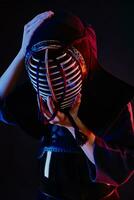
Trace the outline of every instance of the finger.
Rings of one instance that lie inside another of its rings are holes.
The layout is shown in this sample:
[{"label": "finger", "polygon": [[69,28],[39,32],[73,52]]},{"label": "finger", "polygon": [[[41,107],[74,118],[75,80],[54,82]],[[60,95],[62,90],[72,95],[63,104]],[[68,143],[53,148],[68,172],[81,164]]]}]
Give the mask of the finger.
[{"label": "finger", "polygon": [[72,113],[77,113],[81,102],[81,94],[79,93],[76,97],[72,107],[70,111]]},{"label": "finger", "polygon": [[50,112],[52,115],[55,111],[55,107],[52,100],[52,97],[48,97],[47,100],[47,105]]},{"label": "finger", "polygon": [[47,117],[45,118],[49,120],[51,118],[52,114],[50,112],[46,103],[44,103],[43,106],[44,107],[43,112],[44,117]]},{"label": "finger", "polygon": [[44,20],[52,16],[53,15],[55,14],[51,11],[47,11],[47,12],[42,13],[38,15],[29,22],[32,23],[37,20],[40,19],[44,19]]},{"label": "finger", "polygon": [[52,124],[59,124],[59,120],[57,116],[52,120],[49,122]]},{"label": "finger", "polygon": [[40,17],[33,20],[27,24],[25,25],[25,29],[26,31],[30,31],[31,30],[32,31],[42,24],[46,19],[51,17],[53,15],[48,15],[47,17],[45,16]]},{"label": "finger", "polygon": [[28,32],[31,31],[32,32],[39,26],[48,18],[52,17],[54,15],[50,12],[46,14],[43,14],[37,17],[37,16],[32,20],[24,26],[24,30]]},{"label": "finger", "polygon": [[71,127],[72,125],[69,120],[67,116],[63,113],[59,111],[58,111],[56,116],[52,121],[51,119],[50,123],[53,124],[66,127]]},{"label": "finger", "polygon": [[54,15],[54,12],[50,11],[46,11],[46,12],[41,13],[36,16],[29,22],[28,22],[27,26],[28,24],[28,26],[34,23],[38,20],[43,19],[44,20]]},{"label": "finger", "polygon": [[59,111],[57,112],[57,116],[60,122],[62,122],[66,120],[66,118],[65,114]]},{"label": "finger", "polygon": [[25,33],[28,34],[29,38],[32,37],[32,36],[38,27],[42,24],[44,20],[42,20],[44,19],[40,20],[36,22],[32,25],[25,29]]},{"label": "finger", "polygon": [[55,125],[62,126],[60,127],[65,127],[64,124],[60,124],[62,123],[50,121],[49,123]]},{"label": "finger", "polygon": [[58,117],[56,118],[49,123],[53,124],[66,127],[71,127],[72,125],[69,120],[68,117],[64,116],[65,117],[62,116],[61,118],[61,114],[60,116],[56,116]]},{"label": "finger", "polygon": [[50,121],[52,122],[50,123],[54,123],[54,124],[63,122],[64,121],[66,117],[65,114],[59,111],[57,111],[57,113],[54,119]]},{"label": "finger", "polygon": [[25,32],[29,34],[31,33],[31,34],[45,21],[42,19],[40,19],[38,20],[30,25],[29,24],[26,28],[25,26]]},{"label": "finger", "polygon": [[57,114],[57,116],[59,120],[59,124],[65,126],[71,126],[71,124],[67,116],[62,112],[58,111]]},{"label": "finger", "polygon": [[59,122],[60,121],[56,121],[52,120],[48,123],[56,125],[60,125]]}]

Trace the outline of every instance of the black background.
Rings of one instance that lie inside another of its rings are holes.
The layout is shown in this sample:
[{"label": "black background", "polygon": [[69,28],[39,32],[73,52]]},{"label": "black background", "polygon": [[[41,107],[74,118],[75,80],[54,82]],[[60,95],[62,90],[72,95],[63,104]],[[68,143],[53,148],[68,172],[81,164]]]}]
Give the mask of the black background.
[{"label": "black background", "polygon": [[[22,2],[6,1],[0,1],[0,73],[3,73],[17,53],[21,45],[24,24],[25,24],[37,14],[43,11],[56,8],[63,8],[71,11],[83,18],[90,24],[92,24],[97,34],[98,52],[99,60],[103,67],[121,79],[134,86],[134,69],[133,62],[134,58],[133,54],[134,50],[134,12],[133,14],[134,5],[133,1],[121,1],[117,0],[113,1],[101,0],[88,1],[82,0],[83,1],[70,0],[43,0]],[[36,154],[39,144],[39,142],[27,135],[17,127],[13,127],[2,124],[0,124],[0,174],[0,199],[9,200],[7,199],[26,200],[34,200],[38,181],[38,176]],[[134,199],[132,192],[134,186],[134,182],[130,181],[127,185],[123,186],[121,190],[121,199]]]}]

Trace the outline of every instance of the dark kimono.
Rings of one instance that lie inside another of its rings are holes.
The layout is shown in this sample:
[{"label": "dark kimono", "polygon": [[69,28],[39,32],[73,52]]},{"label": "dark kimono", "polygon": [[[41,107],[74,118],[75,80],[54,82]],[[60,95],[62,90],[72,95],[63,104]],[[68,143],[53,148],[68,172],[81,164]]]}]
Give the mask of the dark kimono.
[{"label": "dark kimono", "polygon": [[[45,194],[56,197],[62,200],[78,200],[101,199],[109,193],[113,194],[115,190],[131,179],[134,175],[134,127],[131,103],[134,93],[134,88],[105,71],[102,67],[98,65],[95,71],[85,81],[82,92],[82,99],[79,111],[79,117],[83,122],[96,136],[94,147],[94,151],[95,165],[92,164],[86,157],[80,147],[78,147],[74,139],[66,128],[61,127],[54,125],[48,125],[44,126],[39,119],[39,115],[35,91],[31,87],[31,85],[27,82],[16,90],[3,101],[1,101],[1,107],[0,120],[5,123],[16,125],[18,125],[27,133],[40,140],[41,142],[41,147],[39,151],[39,155],[41,176],[41,191]],[[44,167],[45,165],[47,152],[52,152],[52,154],[49,178],[44,176]],[[110,199],[109,195],[106,199]]]}]

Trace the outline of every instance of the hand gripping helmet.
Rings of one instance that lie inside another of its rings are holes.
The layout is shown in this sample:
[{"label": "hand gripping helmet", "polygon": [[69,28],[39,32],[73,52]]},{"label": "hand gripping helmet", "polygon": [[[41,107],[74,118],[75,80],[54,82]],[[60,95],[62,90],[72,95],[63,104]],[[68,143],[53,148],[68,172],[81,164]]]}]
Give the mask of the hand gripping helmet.
[{"label": "hand gripping helmet", "polygon": [[91,52],[87,52],[87,50],[92,48],[87,47],[87,43],[89,46],[89,41],[87,42],[87,37],[89,39],[89,31],[87,35],[86,31],[87,31],[79,18],[70,14],[64,12],[62,13],[55,13],[55,16],[49,19],[42,24],[37,30],[34,34],[32,38],[26,54],[25,61],[27,71],[31,82],[33,86],[37,93],[39,107],[42,114],[43,110],[43,105],[46,101],[48,96],[51,96],[55,105],[57,109],[64,111],[70,109],[77,95],[81,92],[83,79],[84,79],[86,75],[88,70],[87,65]]}]

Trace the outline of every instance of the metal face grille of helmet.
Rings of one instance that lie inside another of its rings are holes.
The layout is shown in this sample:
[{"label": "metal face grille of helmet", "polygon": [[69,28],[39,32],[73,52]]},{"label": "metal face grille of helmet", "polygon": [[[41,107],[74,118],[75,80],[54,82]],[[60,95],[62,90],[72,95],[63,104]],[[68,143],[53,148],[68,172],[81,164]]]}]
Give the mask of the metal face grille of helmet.
[{"label": "metal face grille of helmet", "polygon": [[84,60],[82,56],[78,50],[72,46],[66,49],[65,50],[59,41],[51,40],[46,41],[42,41],[34,45],[31,50],[27,52],[25,60],[26,68],[31,82],[38,95],[39,98],[42,98],[43,101],[46,101],[47,97],[51,96],[53,100],[58,106],[58,108],[62,110],[70,108],[72,105],[76,96],[80,93],[82,85],[83,73],[86,67]]}]

